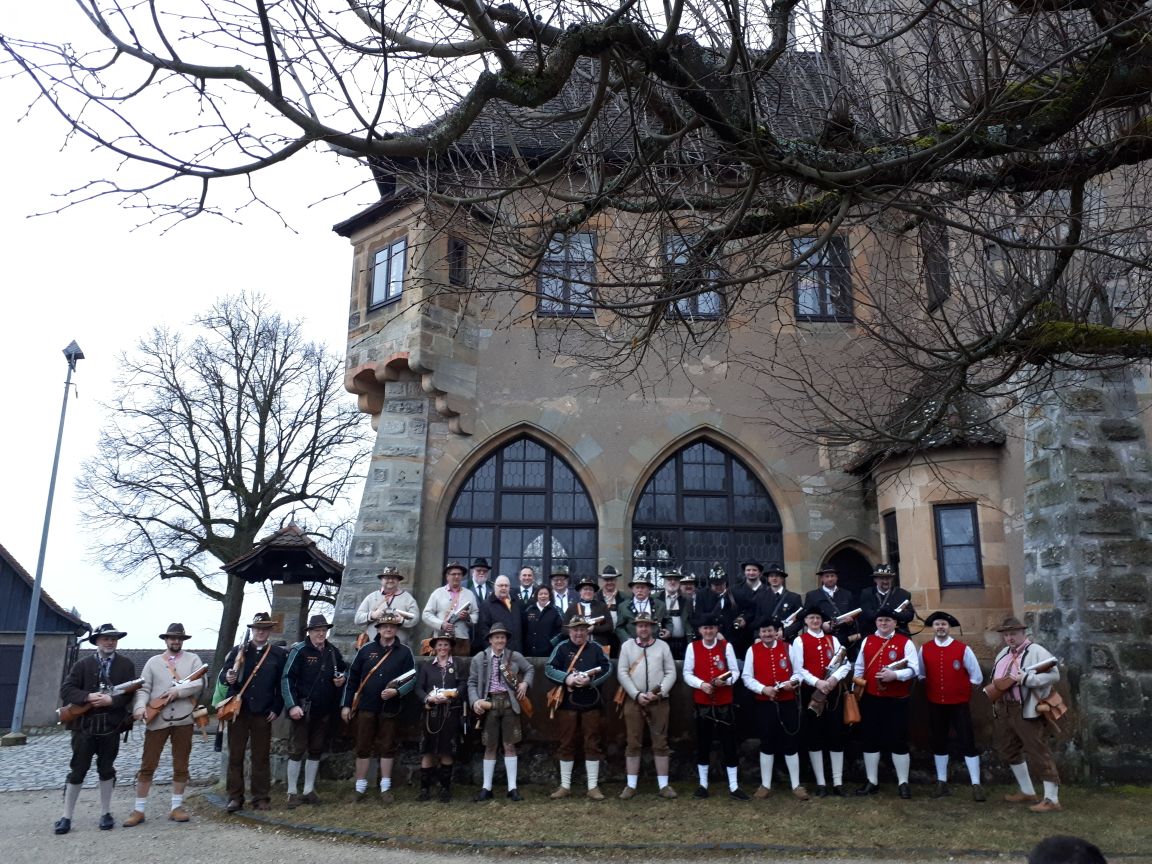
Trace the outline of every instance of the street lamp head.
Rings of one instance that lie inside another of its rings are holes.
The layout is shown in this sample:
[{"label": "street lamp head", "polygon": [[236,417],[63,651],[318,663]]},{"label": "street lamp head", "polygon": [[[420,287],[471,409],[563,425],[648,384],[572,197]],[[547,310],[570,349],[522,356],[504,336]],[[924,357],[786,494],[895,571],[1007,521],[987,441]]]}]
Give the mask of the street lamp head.
[{"label": "street lamp head", "polygon": [[85,355],[75,340],[74,340],[62,351],[67,360],[70,369],[75,370],[77,360],[85,359]]}]

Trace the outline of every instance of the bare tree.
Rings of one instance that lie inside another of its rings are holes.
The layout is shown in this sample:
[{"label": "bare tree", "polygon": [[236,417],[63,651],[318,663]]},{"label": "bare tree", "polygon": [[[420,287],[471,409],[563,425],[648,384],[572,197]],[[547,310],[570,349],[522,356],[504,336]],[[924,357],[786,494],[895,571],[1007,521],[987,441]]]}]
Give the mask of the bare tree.
[{"label": "bare tree", "polygon": [[[143,581],[185,579],[222,606],[217,657],[230,647],[238,625],[246,582],[220,572],[219,566],[249,552],[263,533],[294,511],[318,525],[343,530],[335,514],[365,452],[360,415],[348,402],[342,387],[343,367],[340,359],[303,337],[299,323],[282,320],[261,297],[242,295],[221,300],[194,320],[195,337],[158,327],[121,361],[116,400],[107,405],[111,417],[102,431],[96,456],[85,464],[77,484],[83,510],[96,539],[96,558],[111,570]],[[324,528],[311,531],[324,538]]]},{"label": "bare tree", "polygon": [[[369,162],[384,193],[420,195],[477,238],[493,285],[536,295],[551,278],[572,321],[563,333],[572,352],[617,374],[666,375],[707,346],[786,408],[774,414],[799,434],[889,448],[912,447],[958,421],[955,405],[970,398],[1004,411],[1045,386],[1054,369],[1120,367],[1148,358],[1149,230],[1147,161],[1152,153],[1152,29],[1146,5],[1128,0],[828,0],[822,5],[770,0],[563,0],[547,5],[451,0],[422,3],[188,0],[174,6],[79,0],[103,48],[85,54],[70,46],[2,39],[9,56],[77,135],[115,153],[136,170],[73,190],[73,201],[111,195],[177,218],[211,209],[210,183],[255,174],[314,144]],[[570,251],[574,234],[593,221],[620,241]],[[149,112],[161,100],[181,108],[174,125],[156,123]],[[578,266],[551,273],[557,244]],[[740,350],[725,348],[737,327],[743,334]]]}]

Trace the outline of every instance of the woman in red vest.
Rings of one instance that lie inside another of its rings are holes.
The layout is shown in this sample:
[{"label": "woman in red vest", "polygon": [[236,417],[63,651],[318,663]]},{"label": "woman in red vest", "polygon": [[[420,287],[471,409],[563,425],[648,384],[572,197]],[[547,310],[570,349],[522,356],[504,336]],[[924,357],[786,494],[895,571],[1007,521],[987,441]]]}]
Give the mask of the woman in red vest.
[{"label": "woman in red vest", "polygon": [[737,777],[738,744],[733,707],[733,688],[739,676],[737,660],[731,644],[719,636],[720,617],[712,613],[701,617],[697,627],[700,638],[692,642],[686,652],[683,669],[684,681],[694,689],[696,750],[699,785],[694,794],[694,798],[707,798],[710,755],[714,738],[719,738],[729,786],[729,797],[739,800],[749,800],[749,795],[739,788]]},{"label": "woman in red vest", "polygon": [[919,669],[918,656],[914,645],[908,637],[896,632],[897,622],[893,608],[885,606],[877,610],[875,619],[877,631],[865,639],[855,662],[855,679],[864,682],[864,695],[861,701],[861,734],[867,782],[857,790],[857,795],[872,795],[878,791],[878,770],[881,750],[885,750],[891,754],[897,777],[899,797],[910,800],[908,734],[908,696]]},{"label": "woman in red vest", "polygon": [[972,649],[949,635],[952,626],[960,627],[957,618],[943,611],[936,611],[924,622],[933,629],[934,639],[921,647],[920,677],[924,681],[927,693],[929,729],[938,782],[931,797],[939,798],[950,794],[947,784],[950,728],[955,731],[957,744],[968,769],[974,801],[983,802],[986,797],[982,788],[979,752],[976,748],[969,704],[973,687],[982,684],[982,673]]}]

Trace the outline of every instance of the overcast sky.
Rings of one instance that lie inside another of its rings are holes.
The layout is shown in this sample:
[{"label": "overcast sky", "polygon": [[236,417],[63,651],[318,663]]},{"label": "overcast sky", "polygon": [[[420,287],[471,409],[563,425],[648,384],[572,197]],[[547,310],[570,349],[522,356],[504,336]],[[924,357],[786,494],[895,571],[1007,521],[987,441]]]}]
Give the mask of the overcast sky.
[{"label": "overcast sky", "polygon": [[[62,349],[75,338],[86,355],[73,379],[76,387],[69,404],[44,575],[44,589],[65,608],[74,608],[94,626],[107,621],[129,632],[125,647],[163,647],[156,636],[172,621],[181,621],[193,634],[191,647],[212,647],[215,642],[220,607],[183,583],[158,584],[141,593],[90,559],[91,536],[85,532],[75,503],[74,484],[82,461],[93,454],[118,356],[158,324],[182,326],[219,296],[245,289],[262,290],[284,316],[303,319],[308,337],[327,343],[343,357],[352,258],[349,243],[330,232],[331,226],[372,201],[370,183],[349,196],[318,204],[324,197],[368,179],[367,170],[319,151],[282,166],[267,188],[296,233],[268,214],[253,210],[239,214],[241,226],[202,216],[163,233],[155,227],[136,228],[143,215],[120,209],[112,199],[73,208],[59,215],[27,217],[58,206],[52,195],[115,170],[115,163],[81,143],[62,147],[67,129],[44,105],[18,124],[32,92],[22,81],[0,80],[0,121],[9,132],[0,138],[3,204],[0,208],[0,369],[0,541],[30,574],[35,570],[66,370]],[[56,38],[65,42],[78,24],[72,0],[45,0],[32,4],[0,3],[0,31],[9,36],[42,32],[49,21]],[[259,595],[245,605],[248,619],[263,603]]]}]

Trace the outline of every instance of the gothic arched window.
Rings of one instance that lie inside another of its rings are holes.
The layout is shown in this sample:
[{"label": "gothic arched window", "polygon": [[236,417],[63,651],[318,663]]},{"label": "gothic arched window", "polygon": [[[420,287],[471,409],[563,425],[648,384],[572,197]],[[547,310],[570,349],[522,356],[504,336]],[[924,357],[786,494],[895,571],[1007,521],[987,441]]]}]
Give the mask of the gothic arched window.
[{"label": "gothic arched window", "polygon": [[687,445],[665,461],[645,485],[633,516],[633,573],[652,572],[660,583],[664,571],[677,567],[686,576],[693,573],[704,578],[716,562],[723,567],[733,585],[743,576],[736,571],[740,562],[747,559],[783,563],[782,526],[778,511],[768,491],[742,461],[712,443],[700,441]]},{"label": "gothic arched window", "polygon": [[514,579],[521,566],[533,566],[539,579],[546,579],[553,566],[566,565],[573,576],[597,573],[597,520],[585,487],[564,460],[549,448],[525,436],[496,451],[476,468],[455,497],[447,523],[446,559],[467,563],[475,557],[489,558],[495,575],[504,574]]}]

